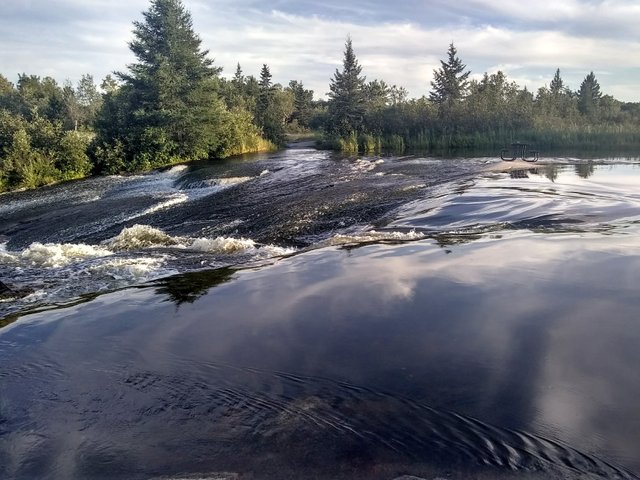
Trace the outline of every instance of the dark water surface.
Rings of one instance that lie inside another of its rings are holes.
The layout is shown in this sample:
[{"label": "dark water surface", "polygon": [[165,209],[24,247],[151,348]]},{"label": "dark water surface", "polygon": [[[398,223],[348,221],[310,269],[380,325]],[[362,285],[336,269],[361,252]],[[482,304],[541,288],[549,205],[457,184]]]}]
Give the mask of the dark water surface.
[{"label": "dark water surface", "polygon": [[[633,161],[597,162],[553,158],[535,170],[505,173],[487,171],[487,158],[452,161],[424,158],[343,159],[322,152],[290,150],[276,156],[180,169],[143,177],[97,179],[62,189],[0,197],[0,234],[6,235],[0,263],[4,283],[33,287],[32,296],[1,303],[8,315],[0,332],[0,478],[137,478],[230,471],[242,478],[351,478],[392,479],[402,475],[437,478],[637,478],[640,473],[640,295],[640,167]],[[151,266],[127,277],[123,265]],[[35,306],[41,313],[20,314]],[[56,302],[75,304],[51,309]]]}]

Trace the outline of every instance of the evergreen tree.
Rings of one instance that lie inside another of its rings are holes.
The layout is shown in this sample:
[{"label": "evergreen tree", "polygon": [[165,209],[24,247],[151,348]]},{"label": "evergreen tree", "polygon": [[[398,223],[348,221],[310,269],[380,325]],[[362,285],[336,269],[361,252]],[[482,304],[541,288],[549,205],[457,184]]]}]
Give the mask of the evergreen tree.
[{"label": "evergreen tree", "polygon": [[469,84],[467,80],[471,71],[465,71],[466,67],[457,56],[457,51],[453,43],[450,43],[448,51],[448,57],[447,62],[441,61],[441,67],[434,71],[434,80],[431,82],[432,90],[429,95],[430,100],[440,105],[450,107],[465,96]]},{"label": "evergreen tree", "polygon": [[602,95],[600,90],[600,86],[594,75],[593,70],[584,79],[577,94],[578,98],[578,107],[580,112],[585,115],[591,115],[595,114],[597,108]]},{"label": "evergreen tree", "polygon": [[[44,117],[52,121],[59,121],[65,123],[69,128],[73,128],[73,121],[69,119],[68,102],[69,92],[60,87],[54,79],[50,77],[46,77],[41,80],[39,76],[22,74],[18,77],[17,90],[19,101],[18,113],[22,114],[27,120],[33,120],[38,117]],[[73,95],[73,89],[71,86],[71,95]]]},{"label": "evergreen tree", "polygon": [[279,124],[280,122],[273,116],[273,108],[275,92],[272,82],[272,75],[267,64],[263,64],[260,75],[260,79],[258,85],[258,97],[256,103],[256,108],[255,117],[256,123],[262,130],[265,137],[277,144],[283,142],[283,137],[284,133],[283,128]]},{"label": "evergreen tree", "polygon": [[336,69],[330,85],[328,108],[329,118],[329,131],[341,137],[346,137],[354,134],[356,135],[362,130],[365,107],[365,94],[364,90],[365,78],[361,76],[362,68],[359,64],[352,47],[352,40],[348,36],[345,47],[342,73]]},{"label": "evergreen tree", "polygon": [[562,79],[560,75],[560,69],[558,68],[550,84],[550,91],[552,95],[556,97],[563,93],[564,93],[564,84]]},{"label": "evergreen tree", "polygon": [[237,89],[241,89],[244,84],[245,80],[240,63],[237,63],[237,66],[236,71],[232,80],[232,82]]},{"label": "evergreen tree", "polygon": [[264,127],[266,113],[274,93],[271,80],[272,78],[269,67],[264,63],[260,73],[259,88],[259,94],[256,106],[256,118],[258,125]]},{"label": "evergreen tree", "polygon": [[87,126],[93,125],[97,112],[100,108],[102,101],[102,97],[97,88],[94,82],[93,76],[89,74],[85,74],[81,78],[75,90],[75,98],[77,101],[79,108],[79,120],[82,125]]},{"label": "evergreen tree", "polygon": [[260,75],[260,79],[259,84],[263,92],[269,91],[272,85],[272,75],[269,68],[267,64],[263,64]]},{"label": "evergreen tree", "polygon": [[305,129],[309,128],[313,107],[313,90],[309,90],[305,89],[303,83],[292,79],[289,84],[289,89],[293,95],[293,104],[294,110],[289,122],[290,123],[296,122],[298,127]]},{"label": "evergreen tree", "polygon": [[131,170],[141,169],[163,165],[174,161],[204,158],[215,153],[222,141],[224,107],[216,94],[216,82],[220,71],[207,56],[209,51],[201,49],[201,40],[193,30],[191,16],[180,0],[152,0],[149,10],[143,13],[144,22],[134,22],[134,39],[129,45],[138,62],[128,66],[129,73],[116,73],[123,83],[118,95],[130,120],[125,138],[108,138],[106,142],[123,141]]}]

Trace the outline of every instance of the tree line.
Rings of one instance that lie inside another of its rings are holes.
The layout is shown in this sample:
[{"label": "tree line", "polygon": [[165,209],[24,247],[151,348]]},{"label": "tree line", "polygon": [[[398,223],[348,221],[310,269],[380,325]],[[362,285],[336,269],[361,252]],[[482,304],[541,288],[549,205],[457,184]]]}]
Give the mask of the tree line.
[{"label": "tree line", "polygon": [[536,95],[508,80],[502,71],[473,80],[452,43],[439,68],[435,70],[429,95],[410,100],[406,89],[378,80],[367,81],[356,56],[351,38],[346,39],[342,69],[337,69],[330,81],[328,100],[314,100],[313,93],[297,79],[284,86],[273,82],[269,66],[264,64],[258,76],[246,75],[239,64],[230,80],[221,76],[221,69],[213,64],[193,28],[191,16],[180,0],[152,0],[141,21],[134,22],[133,39],[129,45],[137,62],[105,78],[98,87],[90,74],[84,75],[76,86],[66,81],[62,86],[50,77],[21,74],[15,86],[0,74],[0,191],[38,186],[91,175],[143,171],[176,163],[274,149],[284,144],[287,133],[322,132],[323,146],[350,152],[377,152],[382,150],[474,148],[499,146],[517,139],[550,146],[581,146],[602,143],[618,146],[640,145],[640,104],[620,102],[602,92],[592,71],[575,93],[566,87],[558,70],[548,86],[540,88]]},{"label": "tree line", "polygon": [[558,68],[548,86],[541,87],[535,94],[509,81],[503,72],[485,73],[480,80],[470,79],[470,72],[462,62],[453,43],[449,45],[446,58],[434,72],[429,95],[410,100],[395,87],[378,80],[367,82],[353,50],[352,40],[347,38],[342,70],[337,70],[331,80],[327,116],[324,124],[327,146],[347,151],[371,152],[387,149],[400,152],[405,149],[442,150],[465,148],[495,148],[517,141],[533,143],[546,148],[573,147],[637,147],[640,143],[640,104],[622,102],[602,93],[593,71],[587,75],[577,91],[573,92],[565,84]]}]

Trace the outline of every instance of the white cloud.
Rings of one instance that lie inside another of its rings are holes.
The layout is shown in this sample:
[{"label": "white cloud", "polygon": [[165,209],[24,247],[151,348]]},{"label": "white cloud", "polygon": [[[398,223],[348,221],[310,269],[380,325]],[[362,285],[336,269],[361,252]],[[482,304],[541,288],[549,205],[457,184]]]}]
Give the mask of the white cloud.
[{"label": "white cloud", "polygon": [[[340,3],[328,1],[325,10],[313,2],[292,3],[288,1],[275,2],[266,7],[259,2],[222,0],[207,2],[203,0],[183,0],[194,18],[194,27],[226,75],[232,75],[238,61],[246,74],[258,75],[262,63],[269,64],[275,80],[284,84],[296,78],[321,97],[327,92],[330,78],[341,65],[345,38],[350,34],[359,60],[368,79],[384,79],[387,83],[405,86],[413,97],[427,94],[433,70],[445,56],[449,42],[455,42],[460,57],[476,75],[502,68],[510,79],[534,91],[551,79],[556,68],[561,69],[565,83],[575,90],[589,71],[611,73],[598,78],[604,92],[626,101],[640,101],[636,88],[640,74],[640,41],[631,34],[640,19],[640,5],[622,0],[595,2],[572,0],[544,3],[532,8],[527,4],[494,0],[471,0],[449,7],[436,1],[439,14],[447,8],[476,15],[483,13],[483,18],[466,17],[464,23],[428,25],[422,16],[384,23],[361,20],[362,16],[345,15],[337,19]],[[52,76],[60,81],[69,78],[75,82],[84,73],[92,73],[97,80],[114,70],[122,70],[134,59],[126,46],[131,37],[132,21],[139,20],[149,2],[141,0],[94,1],[64,0],[54,1],[32,0],[0,5],[0,72],[14,80],[20,72]],[[390,7],[384,2],[367,2],[383,12]],[[317,15],[326,11],[333,17]],[[363,9],[361,3],[350,8]]]}]

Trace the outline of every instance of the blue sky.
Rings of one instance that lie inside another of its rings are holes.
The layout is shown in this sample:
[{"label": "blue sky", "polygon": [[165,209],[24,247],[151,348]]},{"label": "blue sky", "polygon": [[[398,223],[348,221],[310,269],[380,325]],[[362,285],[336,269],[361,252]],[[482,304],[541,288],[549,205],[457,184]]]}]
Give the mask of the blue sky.
[{"label": "blue sky", "polygon": [[[182,0],[193,16],[195,29],[217,65],[224,68],[223,75],[232,76],[238,61],[246,74],[258,75],[263,62],[270,66],[275,81],[285,84],[292,79],[300,80],[320,98],[326,94],[331,76],[341,64],[345,38],[351,34],[356,54],[368,80],[378,79],[407,88],[412,98],[428,94],[433,70],[445,56],[448,44],[454,41],[460,57],[476,78],[487,72],[504,71],[509,79],[534,91],[549,83],[557,67],[568,86],[575,91],[584,77],[593,69],[604,93],[625,101],[640,101],[640,0],[558,0],[533,2],[489,0],[408,0],[402,1],[348,0]],[[134,60],[126,44],[131,39],[132,21],[141,19],[141,12],[148,8],[148,0],[0,0],[0,72],[14,82],[21,72],[76,82],[84,72],[92,74],[98,83],[109,72],[122,69]]]}]

